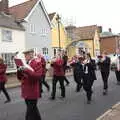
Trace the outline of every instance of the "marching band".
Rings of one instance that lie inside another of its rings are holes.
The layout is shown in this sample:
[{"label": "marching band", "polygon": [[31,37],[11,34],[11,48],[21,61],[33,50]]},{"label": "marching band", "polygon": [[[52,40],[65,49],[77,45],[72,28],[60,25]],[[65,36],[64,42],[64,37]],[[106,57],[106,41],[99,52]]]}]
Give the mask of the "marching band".
[{"label": "marching band", "polygon": [[[64,81],[66,81],[66,85],[70,84],[65,75],[65,70],[66,72],[67,67],[71,69],[72,68],[74,80],[76,84],[76,88],[75,91],[79,93],[82,87],[86,93],[87,103],[88,104],[90,104],[92,99],[93,89],[94,80],[97,80],[96,74],[95,69],[96,71],[96,63],[94,59],[92,59],[90,53],[84,53],[84,55],[78,55],[80,56],[75,55],[69,62],[68,59],[66,52],[64,53],[59,52],[58,55],[53,58],[50,63],[50,69],[51,67],[50,73],[52,69],[52,87],[51,91],[52,91],[50,99],[55,101],[56,95],[56,87],[58,80],[60,84],[61,94],[61,98],[65,98],[66,97]],[[37,103],[38,99],[42,96],[41,93],[43,92],[42,85],[43,84],[45,85],[49,93],[50,89],[50,86],[45,80],[46,73],[49,71],[46,67],[47,61],[46,63],[45,59],[40,53],[35,55],[33,50],[29,50],[23,52],[25,58],[22,66],[19,66],[19,61],[15,62],[17,67],[17,77],[19,81],[20,79],[21,85],[21,93],[23,98],[24,98],[27,109],[26,112],[26,117],[25,115],[26,120],[41,120],[41,117],[37,107]],[[98,61],[97,65],[98,65],[100,70],[103,82],[103,95],[107,95],[108,91],[108,80],[110,72],[110,66],[111,62],[109,57],[108,57],[106,52],[102,52],[104,53],[98,57]],[[11,101],[11,100],[4,86],[6,82],[7,79],[5,74],[6,70],[6,66],[3,62],[3,60],[1,56],[0,58],[0,91],[4,92],[7,99],[6,103]],[[115,71],[117,80],[117,82],[120,86],[120,57],[119,54],[116,60],[116,67]],[[17,58],[15,55],[14,59],[17,60]],[[21,61],[22,63],[22,58]]]}]

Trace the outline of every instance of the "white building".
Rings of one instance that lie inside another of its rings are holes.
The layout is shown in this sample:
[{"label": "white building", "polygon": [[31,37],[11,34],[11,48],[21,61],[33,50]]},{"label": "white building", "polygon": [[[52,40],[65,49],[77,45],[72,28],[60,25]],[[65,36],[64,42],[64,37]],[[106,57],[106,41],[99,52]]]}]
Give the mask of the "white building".
[{"label": "white building", "polygon": [[15,70],[16,68],[13,60],[12,57],[15,53],[15,52],[19,51],[23,51],[25,48],[25,30],[23,26],[16,22],[15,23],[15,19],[10,15],[3,13],[5,12],[0,12],[0,53],[3,58],[4,58],[5,62],[8,66],[8,68],[7,72],[11,72]]},{"label": "white building", "polygon": [[25,35],[26,39],[25,44],[26,49],[31,49],[31,48],[35,49],[36,52],[39,52],[46,56],[51,57],[53,56],[51,44],[52,44],[51,31],[51,24],[47,13],[43,4],[42,0],[30,0],[23,3],[13,6],[10,8],[9,9],[11,14],[15,16],[16,20],[20,22],[25,28]]}]

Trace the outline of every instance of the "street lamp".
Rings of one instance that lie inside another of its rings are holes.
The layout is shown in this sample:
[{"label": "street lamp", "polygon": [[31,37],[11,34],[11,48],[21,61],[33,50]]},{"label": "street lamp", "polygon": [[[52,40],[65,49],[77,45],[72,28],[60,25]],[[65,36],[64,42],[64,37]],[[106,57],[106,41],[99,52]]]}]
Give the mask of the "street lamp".
[{"label": "street lamp", "polygon": [[59,51],[61,51],[61,47],[60,40],[60,19],[61,19],[59,15],[57,14],[56,20],[58,24],[58,34],[59,46]]}]

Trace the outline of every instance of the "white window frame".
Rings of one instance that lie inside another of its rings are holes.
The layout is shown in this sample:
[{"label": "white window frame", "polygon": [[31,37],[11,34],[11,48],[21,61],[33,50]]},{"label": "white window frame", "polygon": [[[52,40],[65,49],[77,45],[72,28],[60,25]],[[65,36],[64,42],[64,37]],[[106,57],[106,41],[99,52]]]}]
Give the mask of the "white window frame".
[{"label": "white window frame", "polygon": [[9,70],[12,69],[16,69],[15,62],[14,64],[14,59],[11,58],[14,56],[14,53],[1,53],[2,59],[3,57],[4,62],[7,66],[8,71]]},{"label": "white window frame", "polygon": [[36,30],[35,24],[31,24],[29,25],[30,29],[29,27],[30,33],[35,34],[35,30]]},{"label": "white window frame", "polygon": [[53,48],[54,56],[56,56],[58,51],[58,48]]},{"label": "white window frame", "polygon": [[43,55],[48,55],[48,51],[49,52],[47,47],[43,47],[45,48],[42,48],[42,51]]},{"label": "white window frame", "polygon": [[41,28],[40,31],[40,35],[42,36],[46,36],[48,34],[49,30],[48,28]]},{"label": "white window frame", "polygon": [[3,29],[2,30],[2,41],[11,42],[12,42],[12,31],[11,30]]}]

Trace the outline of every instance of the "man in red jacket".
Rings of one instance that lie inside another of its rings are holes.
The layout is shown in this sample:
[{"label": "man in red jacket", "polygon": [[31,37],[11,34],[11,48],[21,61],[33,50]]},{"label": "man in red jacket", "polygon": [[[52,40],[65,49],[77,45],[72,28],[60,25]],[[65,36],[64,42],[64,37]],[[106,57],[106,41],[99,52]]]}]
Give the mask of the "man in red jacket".
[{"label": "man in red jacket", "polygon": [[61,97],[64,98],[65,97],[65,93],[64,78],[64,71],[63,66],[64,62],[61,56],[59,54],[56,59],[52,61],[51,65],[53,68],[53,78],[52,87],[52,91],[51,100],[54,100],[55,99],[56,89],[56,85],[59,80],[61,91]]},{"label": "man in red jacket", "polygon": [[39,111],[37,107],[37,101],[39,97],[40,93],[39,88],[39,81],[42,73],[41,71],[42,65],[41,67],[41,62],[36,60],[34,57],[34,51],[32,50],[27,50],[29,51],[25,51],[24,53],[26,61],[26,62],[33,70],[30,69],[25,67],[18,68],[17,75],[18,78],[21,82],[22,97],[26,100],[25,101],[27,108],[26,116],[26,120],[41,120],[41,117]]},{"label": "man in red jacket", "polygon": [[11,100],[7,91],[5,87],[5,85],[7,81],[6,73],[7,65],[5,65],[2,57],[0,57],[0,93],[2,90],[5,95],[7,99],[5,102],[6,103],[10,102]]},{"label": "man in red jacket", "polygon": [[46,67],[46,62],[44,57],[39,53],[40,54],[37,54],[38,59],[41,61],[42,67],[42,75],[40,81],[40,91],[43,92],[42,85],[43,83],[49,92],[50,89],[50,86],[48,84],[45,80],[47,70]]}]

